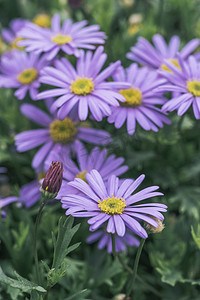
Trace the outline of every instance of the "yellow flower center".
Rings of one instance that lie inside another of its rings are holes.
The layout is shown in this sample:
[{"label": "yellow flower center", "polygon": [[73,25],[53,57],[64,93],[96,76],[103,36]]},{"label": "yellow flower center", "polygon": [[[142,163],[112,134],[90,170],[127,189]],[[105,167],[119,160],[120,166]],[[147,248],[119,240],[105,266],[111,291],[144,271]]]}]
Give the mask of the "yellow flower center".
[{"label": "yellow flower center", "polygon": [[136,33],[141,29],[141,25],[139,24],[131,24],[128,29],[128,33],[131,37],[132,36]]},{"label": "yellow flower center", "polygon": [[85,179],[85,175],[89,172],[85,170],[83,171],[82,171],[75,176],[75,178],[79,178],[83,180],[87,183],[87,180]]},{"label": "yellow flower center", "polygon": [[56,34],[58,35],[56,35],[51,38],[52,42],[57,43],[59,45],[63,45],[68,43],[72,41],[72,39],[70,35]]},{"label": "yellow flower center", "polygon": [[122,103],[120,103],[121,106],[125,106],[138,107],[142,102],[142,95],[141,91],[137,88],[133,88],[135,87],[128,89],[124,89],[117,91],[122,95],[123,95],[126,100],[126,102]]},{"label": "yellow flower center", "polygon": [[37,15],[36,15],[34,19],[31,21],[35,24],[41,27],[46,28],[44,27],[49,27],[51,22],[51,19],[49,15],[45,14],[39,14]]},{"label": "yellow flower center", "polygon": [[66,118],[63,120],[56,120],[51,123],[49,132],[52,139],[55,143],[60,143],[65,144],[73,141],[77,133],[77,130],[75,124],[71,119]]},{"label": "yellow flower center", "polygon": [[6,51],[7,50],[7,46],[3,41],[0,35],[0,55]]},{"label": "yellow flower center", "polygon": [[[181,68],[177,60],[178,59],[170,59],[168,60],[181,70]],[[162,64],[160,68],[169,72],[174,73],[164,64]]]},{"label": "yellow flower center", "polygon": [[27,84],[26,85],[30,84],[34,81],[35,81],[38,75],[38,73],[36,69],[34,68],[29,68],[31,69],[26,69],[17,76],[18,81],[23,84]]},{"label": "yellow flower center", "polygon": [[98,200],[99,203],[98,206],[101,210],[102,211],[108,214],[122,214],[126,206],[125,201],[125,199],[121,198],[120,199],[113,196],[113,194],[109,197],[103,200],[104,201]]},{"label": "yellow flower center", "polygon": [[24,50],[26,48],[24,47],[17,46],[19,45],[17,43],[22,40],[24,39],[21,37],[16,37],[12,42],[10,46],[11,46],[11,50],[12,49]]},{"label": "yellow flower center", "polygon": [[187,87],[188,91],[194,95],[195,96],[199,97],[200,95],[200,82],[198,81],[188,81],[187,83]]},{"label": "yellow flower center", "polygon": [[72,93],[79,95],[87,95],[91,93],[94,89],[94,84],[91,78],[79,78],[75,81],[73,81],[70,87]]}]

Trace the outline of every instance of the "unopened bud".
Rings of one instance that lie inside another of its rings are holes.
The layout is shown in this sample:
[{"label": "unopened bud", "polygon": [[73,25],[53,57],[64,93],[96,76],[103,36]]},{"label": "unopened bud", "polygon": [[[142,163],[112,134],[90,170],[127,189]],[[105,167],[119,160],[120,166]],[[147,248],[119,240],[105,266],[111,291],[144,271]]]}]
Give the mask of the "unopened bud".
[{"label": "unopened bud", "polygon": [[[124,294],[119,294],[115,296],[114,300],[124,300],[126,295]],[[129,298],[128,296],[127,300],[131,300],[130,296]]]},{"label": "unopened bud", "polygon": [[157,233],[162,232],[165,227],[165,226],[161,220],[159,219],[154,217],[153,219],[158,223],[158,227],[155,227],[148,223],[146,223],[146,226],[145,226],[147,230],[148,230],[152,233]]},{"label": "unopened bud", "polygon": [[55,198],[60,189],[62,183],[63,173],[63,165],[62,161],[61,163],[57,161],[56,162],[52,162],[49,168],[43,181],[41,190],[43,197],[47,200],[49,200]]},{"label": "unopened bud", "polygon": [[127,7],[128,8],[132,6],[133,6],[133,5],[135,1],[136,0],[120,0],[121,7],[122,6]]},{"label": "unopened bud", "polygon": [[132,14],[129,18],[129,24],[131,25],[140,24],[142,22],[143,18],[141,14]]}]

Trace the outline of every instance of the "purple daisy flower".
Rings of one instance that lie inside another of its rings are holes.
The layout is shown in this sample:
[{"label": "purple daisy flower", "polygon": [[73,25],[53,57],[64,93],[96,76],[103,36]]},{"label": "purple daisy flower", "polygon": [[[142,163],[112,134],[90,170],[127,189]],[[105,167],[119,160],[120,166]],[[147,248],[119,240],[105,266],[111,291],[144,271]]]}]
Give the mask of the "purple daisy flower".
[{"label": "purple daisy flower", "polygon": [[125,89],[119,89],[119,94],[123,95],[126,100],[123,104],[122,102],[119,107],[112,108],[112,114],[108,118],[108,123],[114,123],[116,128],[120,128],[127,120],[127,131],[130,135],[134,133],[136,126],[137,121],[143,129],[148,130],[152,130],[157,132],[159,127],[163,127],[163,123],[170,124],[170,120],[166,116],[156,105],[165,103],[166,99],[160,94],[155,92],[154,89],[159,86],[166,81],[162,79],[158,79],[157,73],[154,71],[149,71],[149,69],[144,67],[140,69],[137,64],[132,64],[126,71],[122,67],[118,68],[118,72],[113,76],[115,81],[116,82],[120,81],[124,81],[130,84],[131,88]]},{"label": "purple daisy flower", "polygon": [[93,55],[90,50],[86,53],[82,52],[77,62],[77,70],[71,65],[67,59],[63,58],[55,62],[55,68],[51,67],[46,67],[42,72],[41,82],[55,86],[59,87],[58,88],[45,91],[39,94],[37,98],[39,99],[43,99],[56,96],[60,96],[53,105],[52,109],[55,110],[60,107],[58,111],[58,117],[61,119],[65,118],[71,110],[75,107],[77,111],[80,120],[86,120],[90,108],[90,110],[93,118],[100,122],[104,116],[110,115],[111,111],[111,106],[120,106],[118,101],[125,101],[124,97],[120,94],[116,90],[129,87],[129,84],[122,82],[106,82],[105,80],[113,74],[120,65],[120,61],[115,62],[101,72],[99,73],[106,60],[107,56],[103,51],[104,47],[99,47]]},{"label": "purple daisy flower", "polygon": [[128,170],[128,166],[124,165],[124,158],[120,157],[116,158],[114,154],[108,156],[108,152],[107,149],[100,150],[100,148],[96,147],[92,149],[89,155],[84,145],[80,141],[76,141],[74,144],[76,151],[76,155],[75,160],[70,159],[69,156],[64,153],[56,154],[55,152],[55,157],[52,157],[53,160],[56,160],[58,154],[60,157],[60,159],[63,163],[64,170],[63,175],[63,182],[60,190],[57,197],[59,200],[63,194],[69,193],[78,192],[68,184],[68,183],[76,178],[80,178],[86,182],[85,175],[93,169],[96,169],[101,175],[104,181],[107,181],[109,176],[113,174],[117,176],[121,175]]},{"label": "purple daisy flower", "polygon": [[170,41],[168,46],[166,42],[163,37],[159,34],[155,34],[152,39],[154,44],[154,48],[144,37],[140,37],[136,46],[131,48],[131,51],[127,55],[128,58],[137,62],[143,65],[156,69],[160,68],[169,71],[164,61],[166,59],[171,62],[175,65],[178,66],[177,56],[177,52],[179,52],[183,59],[185,59],[197,48],[200,43],[200,39],[194,39],[187,43],[184,48],[180,52],[180,38],[177,36],[173,36]]},{"label": "purple daisy flower", "polygon": [[63,177],[68,181],[72,181],[76,178],[80,178],[85,180],[85,175],[93,169],[95,169],[101,174],[102,178],[106,181],[111,174],[118,176],[124,174],[128,170],[128,166],[122,165],[124,162],[124,158],[120,157],[116,158],[114,154],[108,156],[108,152],[106,148],[102,150],[97,147],[93,148],[90,154],[89,154],[84,146],[81,142],[77,141],[75,142],[76,154],[76,159],[77,163],[73,162],[67,155],[62,155],[62,158],[64,169]]},{"label": "purple daisy flower", "polygon": [[[32,166],[39,171],[44,170],[44,166],[45,160],[51,160],[51,155],[54,153],[64,152],[66,155],[72,150],[76,151],[74,141],[79,140],[95,144],[106,145],[111,141],[110,135],[105,131],[92,128],[82,127],[80,123],[74,122],[71,118],[67,117],[63,120],[58,120],[55,116],[47,114],[47,113],[37,108],[30,104],[23,104],[21,108],[22,113],[35,122],[44,127],[40,129],[31,130],[20,133],[15,138],[17,149],[20,153],[34,148],[39,146],[43,144],[43,145],[40,149],[35,155],[32,162]],[[47,106],[52,104],[51,100],[47,100]]]},{"label": "purple daisy flower", "polygon": [[37,95],[40,84],[39,80],[40,72],[48,63],[44,57],[40,57],[32,53],[30,54],[20,51],[16,50],[12,52],[12,55],[3,55],[1,59],[0,70],[1,71],[0,78],[0,87],[12,88],[16,88],[15,95],[18,99],[22,100],[26,95],[29,90],[30,97],[35,100]]},{"label": "purple daisy flower", "polygon": [[20,190],[20,194],[19,199],[18,201],[22,203],[28,208],[35,204],[37,202],[38,202],[41,197],[41,192],[40,187],[41,187],[39,183],[38,179],[32,181],[27,184],[23,185]]},{"label": "purple daisy flower", "polygon": [[[107,247],[107,251],[108,253],[112,253],[112,239],[111,234],[106,232],[107,231],[102,228],[98,230],[90,235],[87,239],[87,243],[91,243],[95,242],[99,240],[98,245],[98,249],[102,249],[106,247]],[[123,237],[117,236],[116,234],[115,241],[115,251],[118,252],[125,251],[127,250],[127,246],[133,246],[138,247],[140,243],[139,243],[138,239],[135,238],[130,230],[127,230],[127,231]]]},{"label": "purple daisy flower", "polygon": [[12,20],[10,23],[9,29],[3,29],[1,35],[2,33],[2,38],[9,44],[10,44],[12,49],[18,49],[22,48],[18,46],[17,43],[18,41],[22,40],[22,38],[19,34],[19,31],[28,24],[29,21],[17,18],[17,19]]},{"label": "purple daisy flower", "polygon": [[26,39],[19,41],[17,45],[25,47],[28,52],[33,52],[41,54],[43,52],[47,53],[47,59],[52,60],[58,53],[61,50],[69,55],[74,55],[78,57],[80,54],[79,48],[90,49],[92,50],[96,48],[93,44],[104,44],[104,40],[106,37],[104,33],[99,31],[100,27],[96,25],[85,27],[87,25],[87,21],[83,21],[73,24],[71,19],[66,20],[62,27],[60,21],[60,16],[57,14],[55,14],[52,19],[51,24],[51,29],[47,28],[42,28],[32,23],[26,24],[28,25],[19,32],[20,36]]},{"label": "purple daisy flower", "polygon": [[104,224],[106,221],[106,232],[114,234],[123,237],[126,232],[126,226],[136,234],[143,238],[147,238],[147,233],[138,221],[144,221],[157,228],[160,225],[153,219],[156,218],[162,220],[164,219],[163,215],[159,212],[165,212],[167,207],[166,205],[158,203],[138,204],[134,204],[140,201],[149,198],[164,195],[159,192],[154,192],[160,187],[156,186],[152,186],[144,189],[132,195],[132,194],[145,178],[143,174],[134,181],[131,179],[127,179],[121,184],[119,184],[119,178],[114,175],[110,176],[106,185],[106,187],[101,176],[98,171],[93,170],[85,176],[87,183],[78,177],[72,182],[68,183],[82,194],[74,194],[66,195],[61,198],[62,206],[66,210],[66,215],[71,215],[75,217],[92,217],[87,221],[90,225],[90,230],[94,231]]},{"label": "purple daisy flower", "polygon": [[165,61],[166,66],[168,67],[171,72],[164,71],[164,70],[160,71],[161,75],[167,79],[168,83],[164,84],[163,86],[157,87],[156,91],[166,92],[171,91],[179,93],[178,97],[174,97],[163,105],[162,110],[165,111],[172,111],[177,110],[177,114],[180,116],[184,114],[189,108],[192,104],[194,114],[196,119],[200,119],[200,63],[196,61],[195,56],[190,56],[188,60],[184,61],[182,57],[179,54],[178,58],[178,62],[181,68],[181,70],[174,65],[174,64],[169,61]]},{"label": "purple daisy flower", "polygon": [[6,213],[5,208],[10,204],[14,202],[18,201],[18,197],[10,196],[11,197],[4,198],[0,198],[0,205],[1,215],[2,217],[6,217]]}]

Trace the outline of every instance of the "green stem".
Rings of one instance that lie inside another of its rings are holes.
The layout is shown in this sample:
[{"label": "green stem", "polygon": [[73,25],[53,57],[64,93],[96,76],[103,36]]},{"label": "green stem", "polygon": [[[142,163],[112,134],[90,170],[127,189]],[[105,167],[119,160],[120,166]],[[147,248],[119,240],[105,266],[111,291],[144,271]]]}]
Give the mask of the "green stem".
[{"label": "green stem", "polygon": [[41,205],[36,218],[34,233],[34,255],[35,265],[36,271],[37,283],[40,284],[40,280],[39,267],[38,261],[37,244],[37,239],[38,227],[40,219],[42,212],[43,209],[46,203],[47,202],[43,200],[43,201],[42,205]]},{"label": "green stem", "polygon": [[[162,295],[154,288],[145,281],[138,275],[136,275],[136,279],[141,282],[145,287],[146,285],[146,288],[154,294],[159,297],[162,297]],[[125,270],[129,272],[132,276],[133,275],[133,271],[123,260],[119,253],[117,253],[117,256],[119,261]]]},{"label": "green stem", "polygon": [[112,239],[112,248],[113,256],[116,257],[117,255],[115,245],[115,234],[113,234],[111,235]]},{"label": "green stem", "polygon": [[147,289],[157,296],[161,298],[162,296],[162,294],[160,293],[154,288],[145,281],[138,275],[136,275],[136,279],[141,282],[144,286],[146,286]]},{"label": "green stem", "polygon": [[44,300],[48,300],[48,297],[49,291],[51,288],[52,287],[47,287],[46,291],[47,289],[47,292],[44,297]]},{"label": "green stem", "polygon": [[130,283],[127,289],[127,291],[126,296],[124,300],[127,300],[132,291],[132,290],[135,280],[137,273],[137,272],[139,261],[141,254],[145,241],[145,239],[141,239],[143,240],[140,243],[140,245],[137,252],[135,261],[133,271],[133,275],[130,281]]},{"label": "green stem", "polygon": [[119,261],[125,270],[129,272],[131,274],[133,274],[133,272],[131,268],[125,263],[119,253],[117,253],[117,256]]}]

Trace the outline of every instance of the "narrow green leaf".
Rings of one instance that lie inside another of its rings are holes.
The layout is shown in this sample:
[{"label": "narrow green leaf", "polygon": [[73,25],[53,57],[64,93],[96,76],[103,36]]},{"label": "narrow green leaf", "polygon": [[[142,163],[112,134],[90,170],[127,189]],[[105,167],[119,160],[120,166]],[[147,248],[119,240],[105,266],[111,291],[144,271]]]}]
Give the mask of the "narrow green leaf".
[{"label": "narrow green leaf", "polygon": [[[77,225],[73,227],[73,219],[70,215],[68,218],[64,220],[64,219],[62,216],[59,220],[58,229],[58,233],[57,240],[54,239],[54,251],[52,268],[59,268],[61,265],[70,248],[68,248],[69,245],[74,235],[77,231],[80,225],[80,224]],[[74,246],[75,248],[73,249],[77,248],[77,247],[76,243],[75,245],[71,246],[72,247]]]},{"label": "narrow green leaf", "polygon": [[198,224],[197,231],[197,233],[194,232],[194,229],[192,225],[191,227],[191,233],[194,241],[199,249],[200,249],[200,224]]},{"label": "narrow green leaf", "polygon": [[73,295],[70,296],[64,299],[65,300],[79,300],[83,299],[87,300],[85,298],[90,292],[89,290],[85,289],[80,291],[79,291]]},{"label": "narrow green leaf", "polygon": [[8,285],[14,288],[20,289],[21,291],[29,293],[33,290],[35,290],[39,292],[46,292],[46,291],[43,287],[36,285],[38,284],[33,283],[22,277],[18,274],[15,272],[14,271],[15,276],[16,274],[17,280],[9,277],[5,275],[1,267],[0,268],[0,282],[4,284]]}]

